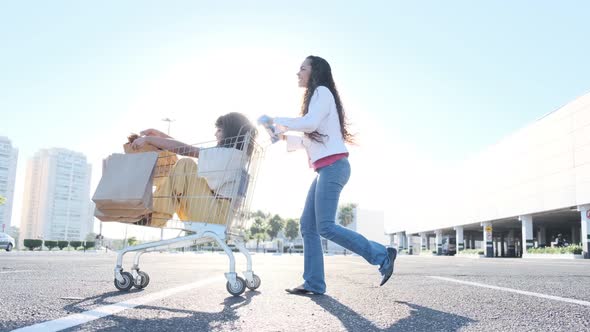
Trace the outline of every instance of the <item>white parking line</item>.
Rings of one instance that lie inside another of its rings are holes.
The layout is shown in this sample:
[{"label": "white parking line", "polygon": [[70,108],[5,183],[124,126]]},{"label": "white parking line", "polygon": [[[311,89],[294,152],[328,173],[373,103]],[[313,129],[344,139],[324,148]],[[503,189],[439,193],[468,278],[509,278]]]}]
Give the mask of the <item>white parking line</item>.
[{"label": "white parking line", "polygon": [[215,282],[221,281],[223,278],[215,277],[176,287],[160,291],[155,293],[121,302],[96,308],[95,309],[53,320],[13,330],[13,332],[23,332],[58,331],[87,323],[94,320],[115,314],[125,310],[134,308],[138,306],[164,298],[182,292],[195,288],[202,287]]},{"label": "white parking line", "polygon": [[434,276],[428,276],[431,278],[446,281],[479,287],[486,288],[508,292],[548,299],[564,302],[576,304],[590,307],[590,302],[581,300],[573,299],[550,295],[520,290],[490,285],[474,282],[466,281],[444,277]]},{"label": "white parking line", "polygon": [[0,274],[7,273],[11,273],[26,272],[33,272],[33,270],[13,270],[9,271],[1,271]]}]

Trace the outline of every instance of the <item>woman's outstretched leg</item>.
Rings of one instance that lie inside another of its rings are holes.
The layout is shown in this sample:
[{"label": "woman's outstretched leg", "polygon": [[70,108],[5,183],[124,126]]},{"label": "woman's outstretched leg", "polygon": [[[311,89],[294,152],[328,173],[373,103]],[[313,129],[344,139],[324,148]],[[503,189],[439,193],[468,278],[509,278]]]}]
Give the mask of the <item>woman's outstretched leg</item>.
[{"label": "woman's outstretched leg", "polygon": [[316,218],[320,235],[325,238],[363,257],[368,262],[373,265],[379,265],[381,274],[386,275],[388,271],[393,264],[396,254],[395,252],[376,242],[368,240],[364,236],[349,229],[336,224],[335,222],[338,206],[340,193],[350,177],[350,166],[347,159],[342,159],[327,167],[320,169],[318,180],[316,187],[315,206]]}]

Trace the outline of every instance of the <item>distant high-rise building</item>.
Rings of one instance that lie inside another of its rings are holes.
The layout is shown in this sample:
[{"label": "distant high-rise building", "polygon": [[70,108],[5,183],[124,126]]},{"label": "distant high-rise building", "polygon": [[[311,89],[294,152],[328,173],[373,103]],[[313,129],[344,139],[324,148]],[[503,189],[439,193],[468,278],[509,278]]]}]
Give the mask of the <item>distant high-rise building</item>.
[{"label": "distant high-rise building", "polygon": [[6,137],[0,136],[0,196],[4,197],[6,200],[4,204],[0,206],[0,231],[8,231],[8,229],[11,225],[11,220],[16,173],[18,154],[18,150],[12,146],[11,141]]},{"label": "distant high-rise building", "polygon": [[22,216],[20,231],[20,240],[29,239],[60,240],[85,240],[86,235],[93,231],[93,219],[90,196],[91,167],[84,155],[80,153],[58,148],[39,150],[28,163],[25,183]]}]

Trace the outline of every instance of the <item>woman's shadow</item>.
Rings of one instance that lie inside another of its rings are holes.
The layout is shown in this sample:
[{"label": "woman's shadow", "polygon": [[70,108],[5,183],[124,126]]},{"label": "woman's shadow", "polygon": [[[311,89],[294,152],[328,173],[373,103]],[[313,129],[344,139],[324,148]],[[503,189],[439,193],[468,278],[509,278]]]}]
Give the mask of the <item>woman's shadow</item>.
[{"label": "woman's shadow", "polygon": [[325,295],[321,296],[309,296],[315,303],[340,320],[347,331],[361,331],[365,332],[372,331],[455,331],[476,321],[469,318],[449,313],[402,301],[395,301],[394,304],[404,305],[410,308],[410,315],[393,323],[392,325],[386,328],[379,328],[372,322],[330,296]]}]

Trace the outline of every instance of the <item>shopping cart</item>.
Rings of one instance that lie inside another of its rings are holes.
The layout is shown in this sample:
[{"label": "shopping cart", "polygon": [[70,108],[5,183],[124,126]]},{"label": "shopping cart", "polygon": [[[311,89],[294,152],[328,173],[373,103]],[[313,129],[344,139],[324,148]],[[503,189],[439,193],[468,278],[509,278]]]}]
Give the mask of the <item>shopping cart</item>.
[{"label": "shopping cart", "polygon": [[[173,150],[160,152],[153,179],[155,190],[153,194],[153,212],[136,223],[143,226],[183,230],[187,235],[170,239],[130,246],[118,252],[114,283],[116,288],[122,291],[127,291],[134,287],[141,289],[146,287],[150,281],[150,276],[139,268],[140,257],[145,253],[162,250],[162,248],[177,248],[214,242],[223,249],[229,258],[229,272],[225,273],[227,291],[234,296],[242,294],[246,289],[255,290],[260,286],[262,280],[253,272],[251,257],[244,245],[245,222],[248,218],[249,209],[261,160],[264,156],[264,148],[256,142],[253,131],[236,137],[227,138],[222,142],[207,142]],[[238,250],[246,256],[247,267],[241,278],[236,272],[234,255],[227,243],[233,243]],[[122,265],[124,255],[130,252],[136,252],[130,272],[124,271]],[[197,152],[199,158],[183,157],[177,160],[176,155],[195,155]]]}]

